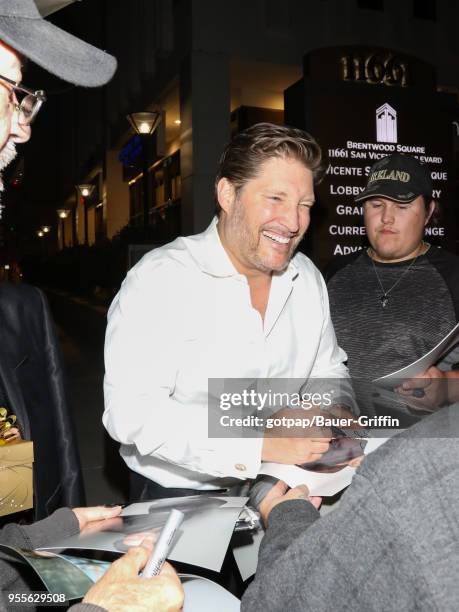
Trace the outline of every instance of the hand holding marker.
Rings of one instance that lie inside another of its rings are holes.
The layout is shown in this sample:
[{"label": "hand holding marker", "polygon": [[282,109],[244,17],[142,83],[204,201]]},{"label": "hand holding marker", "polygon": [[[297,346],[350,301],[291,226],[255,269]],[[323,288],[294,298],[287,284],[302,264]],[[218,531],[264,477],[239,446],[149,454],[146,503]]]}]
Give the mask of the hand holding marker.
[{"label": "hand holding marker", "polygon": [[178,510],[172,509],[149,558],[142,573],[142,577],[149,578],[159,574],[163,565],[171,550],[175,536],[180,526],[184,519],[185,514]]}]

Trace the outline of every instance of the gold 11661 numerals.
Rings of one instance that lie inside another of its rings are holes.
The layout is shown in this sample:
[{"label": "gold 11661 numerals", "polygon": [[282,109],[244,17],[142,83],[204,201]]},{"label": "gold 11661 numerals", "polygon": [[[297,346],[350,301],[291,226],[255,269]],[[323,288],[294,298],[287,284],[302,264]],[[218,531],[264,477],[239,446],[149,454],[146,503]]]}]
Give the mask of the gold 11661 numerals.
[{"label": "gold 11661 numerals", "polygon": [[342,79],[346,81],[361,82],[372,84],[381,84],[404,87],[407,85],[407,66],[401,59],[391,55],[373,54],[366,56],[355,54],[341,57],[341,69]]}]

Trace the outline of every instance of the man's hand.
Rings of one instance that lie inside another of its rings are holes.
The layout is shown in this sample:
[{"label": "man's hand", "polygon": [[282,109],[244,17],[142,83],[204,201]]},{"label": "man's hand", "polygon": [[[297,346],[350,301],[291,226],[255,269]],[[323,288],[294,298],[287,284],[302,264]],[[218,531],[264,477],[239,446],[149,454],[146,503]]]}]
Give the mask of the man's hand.
[{"label": "man's hand", "polygon": [[262,461],[294,465],[298,465],[315,461],[321,458],[324,453],[328,450],[331,438],[264,438],[262,450]]},{"label": "man's hand", "polygon": [[[355,416],[352,412],[349,407],[339,404],[335,404],[328,407],[321,412],[326,418],[331,416],[340,419],[345,419],[350,422],[357,418]],[[353,425],[343,425],[342,428],[353,427]]]},{"label": "man's hand", "polygon": [[123,508],[119,506],[110,507],[102,506],[90,507],[74,508],[73,511],[78,520],[80,529],[80,534],[86,535],[89,533],[106,530],[113,526],[117,525],[120,522],[118,518]]},{"label": "man's hand", "polygon": [[13,441],[13,440],[17,440],[22,439],[22,437],[20,431],[17,427],[12,427],[2,432],[0,436],[0,446],[3,440],[4,443],[9,443]]},{"label": "man's hand", "polygon": [[423,373],[404,382],[401,386],[395,389],[400,395],[415,398],[415,401],[410,403],[422,410],[434,410],[438,409],[448,401],[448,382],[446,372],[439,370],[436,366],[432,366]]},{"label": "man's hand", "polygon": [[[262,460],[266,461],[293,465],[306,463],[318,460],[328,450],[331,439],[331,432],[329,428],[315,427],[297,427],[277,426],[265,431],[265,435],[262,450]],[[325,414],[317,410],[283,409],[275,414],[272,418],[281,419],[312,419],[314,414]]]},{"label": "man's hand", "polygon": [[321,506],[322,497],[310,497],[308,489],[305,485],[301,485],[292,489],[288,490],[288,485],[282,481],[278,481],[268,493],[259,506],[260,513],[264,524],[267,526],[269,514],[273,508],[282,502],[294,499],[303,499],[313,504],[317,509]]},{"label": "man's hand", "polygon": [[100,606],[109,612],[177,612],[182,609],[184,597],[183,588],[175,571],[167,562],[159,575],[151,578],[139,578],[139,572],[145,566],[151,551],[151,541],[147,547],[145,540],[141,547],[132,548],[122,557],[113,563],[111,567],[100,580],[96,582],[83,599],[83,603],[88,603]]}]

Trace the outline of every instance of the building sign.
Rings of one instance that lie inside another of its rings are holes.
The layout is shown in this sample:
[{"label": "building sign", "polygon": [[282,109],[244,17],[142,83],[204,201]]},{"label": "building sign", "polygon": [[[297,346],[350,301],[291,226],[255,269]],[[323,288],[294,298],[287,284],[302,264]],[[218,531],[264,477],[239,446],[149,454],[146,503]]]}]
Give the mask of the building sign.
[{"label": "building sign", "polygon": [[142,155],[142,148],[143,146],[141,138],[139,135],[134,135],[122,148],[119,154],[118,158],[121,163],[126,167],[132,167],[136,162]]},{"label": "building sign", "polygon": [[377,52],[367,52],[365,49],[363,53],[357,52],[346,54],[341,57],[342,79],[345,81],[364,82],[368,84],[380,84],[405,87],[408,81],[408,72],[407,63],[398,56],[389,51],[381,50]]},{"label": "building sign", "polygon": [[381,158],[394,152],[410,154],[429,165],[434,186],[434,197],[440,201],[443,212],[440,224],[427,228],[427,240],[454,250],[455,228],[454,213],[455,191],[453,138],[453,122],[456,118],[456,100],[454,96],[436,92],[433,68],[417,59],[397,56],[389,50],[361,48],[332,48],[311,53],[305,58],[304,79],[285,91],[285,122],[307,130],[317,138],[328,157],[329,165],[325,179],[317,189],[318,203],[305,244],[305,250],[322,269],[335,256],[349,254],[367,245],[361,205],[355,204],[354,199],[363,189],[371,165]]}]

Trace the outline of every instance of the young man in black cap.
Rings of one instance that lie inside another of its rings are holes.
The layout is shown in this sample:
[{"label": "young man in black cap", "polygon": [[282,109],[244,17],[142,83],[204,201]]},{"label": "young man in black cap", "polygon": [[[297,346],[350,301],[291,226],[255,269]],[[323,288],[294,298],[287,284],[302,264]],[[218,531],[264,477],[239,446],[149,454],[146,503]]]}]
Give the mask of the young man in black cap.
[{"label": "young man in black cap", "polygon": [[[432,197],[432,185],[429,169],[412,156],[393,154],[380,160],[371,168],[366,188],[355,200],[363,203],[365,225],[370,247],[351,256],[339,258],[330,268],[327,276],[332,318],[339,344],[347,353],[349,370],[353,377],[369,381],[397,370],[420,358],[437,344],[455,325],[459,318],[459,258],[424,241],[424,231],[434,212],[436,204]],[[450,368],[459,358],[453,350],[445,359],[428,369],[419,377],[406,382],[398,391],[402,394],[416,397],[423,406],[431,408],[448,401],[446,379],[454,379],[459,374]]]}]

